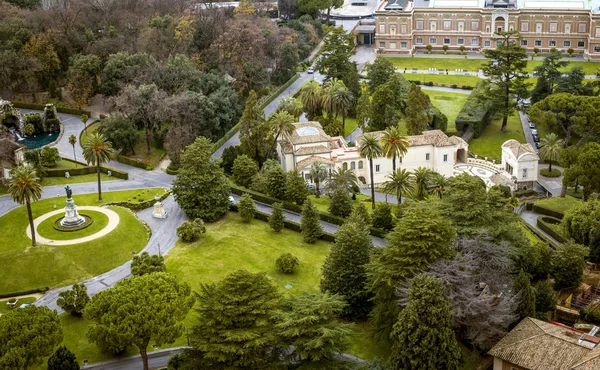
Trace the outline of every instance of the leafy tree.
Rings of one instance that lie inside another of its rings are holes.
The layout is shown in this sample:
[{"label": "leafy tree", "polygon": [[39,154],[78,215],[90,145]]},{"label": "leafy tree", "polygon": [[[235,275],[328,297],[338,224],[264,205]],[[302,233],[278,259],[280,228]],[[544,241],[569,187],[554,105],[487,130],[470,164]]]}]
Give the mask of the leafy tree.
[{"label": "leafy tree", "polygon": [[541,139],[541,147],[539,153],[543,160],[549,162],[549,171],[552,172],[552,162],[559,160],[561,150],[563,146],[562,140],[554,133],[550,133]]},{"label": "leafy tree", "polygon": [[367,71],[368,85],[371,92],[374,92],[377,87],[387,83],[390,79],[395,73],[395,68],[393,64],[389,59],[384,57],[378,56],[373,63],[374,64],[369,65]]},{"label": "leafy tree", "polygon": [[310,192],[309,191],[306,182],[300,173],[295,169],[286,173],[286,188],[285,199],[289,202],[294,202],[299,205],[303,205]]},{"label": "leafy tree", "polygon": [[245,154],[256,161],[261,166],[267,158],[267,154],[269,150],[272,140],[272,129],[265,119],[263,111],[258,104],[258,96],[254,91],[250,91],[240,122],[240,130],[239,132],[241,153]]},{"label": "leafy tree", "polygon": [[73,284],[72,289],[60,292],[57,301],[57,305],[65,311],[69,312],[72,316],[82,316],[83,311],[86,306],[90,300],[90,298],[88,294],[86,285],[82,284]]},{"label": "leafy tree", "polygon": [[277,108],[277,112],[282,112],[280,111],[286,112],[294,118],[297,122],[304,111],[302,103],[299,99],[290,96],[282,99],[280,101]]},{"label": "leafy tree", "polygon": [[166,272],[166,267],[164,261],[164,257],[161,255],[151,255],[147,252],[144,252],[139,255],[134,255],[130,267],[132,276],[140,276],[152,273],[159,272]]},{"label": "leafy tree", "polygon": [[428,192],[428,187],[432,177],[433,177],[433,172],[427,168],[423,167],[420,167],[413,171],[414,190],[413,195],[415,199],[423,200],[427,196]]},{"label": "leafy tree", "polygon": [[26,57],[30,57],[35,58],[41,67],[41,71],[37,73],[39,82],[45,87],[49,85],[49,81],[55,79],[60,71],[60,60],[53,44],[49,33],[40,33],[36,35],[33,35],[21,50],[21,54]]},{"label": "leafy tree", "polygon": [[179,283],[174,275],[161,272],[136,277],[120,281],[113,288],[102,291],[95,295],[84,310],[84,318],[94,321],[88,328],[86,335],[89,340],[108,350],[123,349],[130,345],[135,345],[139,350],[142,358],[144,370],[149,370],[148,363],[147,347],[152,343],[160,346],[164,344],[172,343],[183,334],[183,320],[193,304],[190,288],[186,283]]},{"label": "leafy tree", "polygon": [[33,9],[40,5],[41,1],[42,0],[7,0],[5,1],[9,3],[19,7],[29,9]]},{"label": "leafy tree", "polygon": [[393,231],[388,234],[386,238],[389,244],[372,256],[371,261],[367,268],[369,279],[369,289],[374,295],[375,307],[370,316],[375,326],[377,339],[387,341],[393,325],[397,318],[400,310],[396,302],[395,289],[401,286],[403,280],[411,275],[426,270],[431,262],[438,260],[452,257],[452,250],[455,231],[446,217],[434,204],[426,202],[411,202],[406,205],[404,216],[398,220]]},{"label": "leafy tree", "polygon": [[[139,80],[141,75],[149,75],[151,71],[157,70],[158,65],[157,61],[152,57],[144,53],[130,54],[126,52],[119,52],[114,54],[109,55],[105,65],[101,73],[99,89],[100,93],[109,96],[115,96],[119,94],[124,87],[134,82],[134,80]],[[150,81],[144,80],[146,83]]]},{"label": "leafy tree", "polygon": [[398,206],[400,206],[402,202],[402,195],[410,194],[414,192],[415,185],[414,180],[411,173],[405,169],[398,169],[390,174],[386,175],[387,181],[383,184],[382,191],[387,194],[391,194],[395,195],[398,202]]},{"label": "leafy tree", "polygon": [[282,272],[286,274],[290,274],[294,272],[295,268],[300,264],[298,258],[289,253],[284,253],[277,258],[276,263],[278,269]]},{"label": "leafy tree", "polygon": [[273,346],[274,336],[272,314],[278,303],[280,295],[265,273],[255,273],[239,270],[228,274],[223,281],[209,284],[201,284],[199,293],[195,293],[197,304],[195,310],[199,315],[198,323],[190,334],[190,341],[193,349],[185,350],[190,356],[195,367],[201,369],[216,369],[230,367],[238,368],[267,369],[272,368],[273,358],[279,354]]},{"label": "leafy tree", "polygon": [[230,186],[218,161],[212,158],[212,143],[204,137],[198,137],[195,142],[184,150],[181,157],[181,165],[176,178],[173,183],[173,192],[175,199],[189,218],[200,218],[208,222],[215,221],[227,213],[229,209],[229,202]]},{"label": "leafy tree", "polygon": [[374,183],[373,164],[373,160],[383,155],[383,151],[379,142],[374,135],[370,134],[366,134],[361,137],[359,145],[359,152],[361,156],[369,160],[370,177],[371,187],[372,209],[375,209],[375,190]]},{"label": "leafy tree", "polygon": [[530,114],[531,120],[537,124],[548,127],[551,129],[556,128],[561,130],[565,138],[563,142],[564,148],[568,147],[572,135],[576,126],[582,126],[586,118],[586,111],[587,105],[585,104],[586,98],[580,97],[565,93],[557,93],[549,96],[533,105],[530,109]]},{"label": "leafy tree", "polygon": [[343,318],[351,320],[360,320],[367,316],[371,308],[370,295],[367,291],[367,283],[366,266],[369,262],[373,246],[368,227],[363,223],[348,221],[338,229],[335,235],[335,242],[328,254],[322,269],[321,291],[339,295],[344,299],[346,305],[340,314]]},{"label": "leafy tree", "polygon": [[266,178],[268,186],[267,191],[268,195],[277,199],[285,199],[287,187],[286,179],[287,180],[286,174],[278,163],[277,163],[266,170]]},{"label": "leafy tree", "polygon": [[65,346],[60,346],[48,360],[48,370],[78,370],[81,368],[77,362],[75,354],[68,350]]},{"label": "leafy tree", "polygon": [[42,190],[41,182],[35,169],[29,166],[20,166],[13,168],[10,172],[10,185],[8,191],[10,193],[12,200],[20,204],[24,204],[26,205],[30,228],[32,242],[32,246],[35,247],[36,243],[35,230],[31,208],[31,203],[40,199]]},{"label": "leafy tree", "polygon": [[77,143],[77,139],[75,135],[73,134],[71,135],[70,135],[68,140],[69,142],[69,144],[71,144],[73,148],[74,158],[75,161],[76,159],[75,144]]},{"label": "leafy tree", "polygon": [[344,368],[343,363],[339,356],[348,346],[351,333],[351,328],[349,324],[340,323],[335,317],[341,313],[344,306],[343,301],[337,296],[332,296],[325,294],[312,294],[304,293],[299,296],[293,295],[283,301],[280,309],[275,314],[276,325],[275,329],[280,341],[290,345],[293,350],[286,357],[287,361],[302,369],[337,369]]},{"label": "leafy tree", "polygon": [[532,92],[531,101],[535,103],[554,93],[557,86],[562,76],[560,69],[566,67],[569,63],[569,61],[562,61],[562,51],[557,51],[551,53],[545,57],[541,65],[534,67],[534,76],[538,77],[536,85]]},{"label": "leafy tree", "polygon": [[189,243],[194,241],[201,237],[202,234],[206,232],[206,227],[205,229],[204,223],[201,218],[197,218],[192,221],[184,221],[177,229],[177,233],[178,237],[182,239],[182,241]]},{"label": "leafy tree", "polygon": [[278,111],[269,118],[269,123],[272,127],[272,129],[275,134],[273,141],[267,153],[266,157],[269,158],[275,149],[277,141],[280,136],[283,138],[287,135],[291,135],[295,128],[294,124],[295,120],[294,116],[285,111]]},{"label": "leafy tree", "polygon": [[581,149],[577,155],[577,159],[576,163],[564,171],[563,185],[575,181],[584,187],[583,192],[583,196],[584,202],[593,192],[600,192],[600,144],[594,142],[590,142]]},{"label": "leafy tree", "polygon": [[16,309],[0,316],[0,369],[26,369],[40,362],[43,358],[51,355],[54,348],[63,341],[63,333],[61,323],[56,312],[46,307],[31,306],[21,309]]},{"label": "leafy tree", "polygon": [[516,108],[516,102],[512,100],[516,95],[517,99],[527,96],[526,72],[527,60],[526,48],[521,47],[519,41],[521,38],[517,31],[511,31],[509,32],[497,32],[492,42],[497,43],[496,48],[485,49],[484,56],[490,60],[487,65],[483,66],[484,75],[489,78],[495,87],[490,91],[492,100],[498,102],[497,106],[498,112],[503,118],[501,130],[505,132],[508,120],[508,117],[512,115]]},{"label": "leafy tree", "polygon": [[333,27],[323,39],[323,45],[321,49],[321,57],[317,63],[317,68],[321,71],[325,72],[329,78],[333,78],[342,79],[347,72],[351,69],[353,65],[350,60],[354,47],[354,37],[351,33],[347,33],[342,27]]},{"label": "leafy tree", "polygon": [[407,101],[406,114],[406,124],[408,135],[419,135],[431,125],[431,118],[428,114],[428,109],[431,104],[428,95],[422,92],[419,86],[412,84],[410,90]]},{"label": "leafy tree", "polygon": [[538,313],[545,313],[550,312],[555,310],[557,303],[557,298],[555,293],[549,280],[546,279],[538,282],[535,287],[535,308]]},{"label": "leafy tree", "polygon": [[252,180],[253,176],[257,174],[259,169],[257,163],[252,159],[243,153],[242,155],[237,156],[233,163],[232,174],[232,178],[234,182],[238,185],[248,188]]},{"label": "leafy tree", "polygon": [[455,370],[459,368],[461,353],[453,329],[453,317],[450,305],[444,297],[444,287],[441,281],[433,277],[421,274],[412,279],[408,294],[408,303],[399,315],[392,331],[393,345],[390,361],[392,369],[436,369],[441,368]]},{"label": "leafy tree", "polygon": [[463,230],[469,230],[486,226],[491,224],[492,220],[488,204],[484,200],[486,197],[486,186],[482,179],[477,177],[466,174],[461,175],[450,178],[448,182],[446,195],[443,200],[444,208],[447,209],[447,214],[451,219],[454,225],[459,229],[459,233],[463,233]]},{"label": "leafy tree", "polygon": [[234,146],[231,146],[224,149],[221,158],[221,166],[226,174],[232,174],[233,169],[233,165],[236,159],[240,154],[238,145]]},{"label": "leafy tree", "polygon": [[555,90],[557,92],[563,92],[570,93],[576,95],[594,95],[593,86],[589,84],[585,84],[585,74],[582,67],[575,67],[558,81],[558,85]]},{"label": "leafy tree", "polygon": [[285,217],[283,213],[282,204],[280,203],[274,203],[273,205],[272,212],[268,219],[269,225],[275,232],[280,232],[284,227],[284,225]]},{"label": "leafy tree", "polygon": [[345,188],[338,187],[335,188],[331,197],[328,210],[332,215],[346,218],[352,213],[353,209],[353,202],[351,197],[348,192]]},{"label": "leafy tree", "polygon": [[535,297],[536,299],[535,289],[531,285],[529,276],[521,269],[514,281],[513,289],[517,296],[517,305],[515,309],[519,321],[527,317],[536,317],[536,304]]},{"label": "leafy tree", "polygon": [[367,227],[371,225],[372,221],[371,215],[369,213],[364,203],[360,202],[354,209],[352,213],[346,222],[352,222],[362,224]]},{"label": "leafy tree", "polygon": [[373,213],[373,218],[372,216],[373,223],[373,227],[378,228],[384,230],[392,230],[394,227],[394,220],[392,214],[392,207],[387,203],[380,203],[376,208]]},{"label": "leafy tree", "polygon": [[318,211],[316,207],[309,198],[304,204],[302,209],[301,226],[301,231],[303,238],[304,242],[311,244],[316,243],[318,239],[323,233],[323,231],[320,222],[320,217]]},{"label": "leafy tree", "polygon": [[252,198],[248,193],[244,193],[241,198],[238,204],[238,210],[241,218],[243,222],[250,222],[254,218],[256,211],[256,206]]},{"label": "leafy tree", "polygon": [[310,173],[311,177],[315,184],[315,194],[316,198],[320,198],[320,184],[327,176],[328,171],[326,167],[322,163],[317,161],[312,164],[310,169]]},{"label": "leafy tree", "polygon": [[566,232],[575,242],[590,247],[590,257],[597,259],[600,255],[600,201],[595,197],[592,198],[566,211],[563,218],[562,223],[563,228]]},{"label": "leafy tree", "polygon": [[392,126],[387,128],[383,133],[381,139],[383,154],[387,158],[392,160],[392,165],[393,171],[396,171],[396,158],[404,156],[407,152],[410,145],[408,141],[405,137],[401,135],[400,130],[398,126]]},{"label": "leafy tree", "polygon": [[384,130],[388,127],[397,125],[399,120],[398,107],[395,103],[396,98],[396,94],[392,86],[393,78],[385,84],[378,86],[372,94],[370,103],[368,131]]},{"label": "leafy tree", "polygon": [[114,149],[121,150],[135,154],[135,146],[140,140],[140,135],[132,122],[122,116],[114,115],[102,120],[99,131],[104,136]]},{"label": "leafy tree", "polygon": [[573,242],[568,242],[559,245],[552,257],[551,262],[551,275],[554,279],[556,288],[560,289],[568,287],[578,287],[583,279],[583,271],[585,259],[589,252],[589,249]]},{"label": "leafy tree", "polygon": [[92,134],[85,140],[83,147],[83,155],[87,163],[97,166],[98,197],[98,201],[102,201],[101,180],[101,166],[105,163],[109,161],[114,151],[107,139],[101,134]]}]

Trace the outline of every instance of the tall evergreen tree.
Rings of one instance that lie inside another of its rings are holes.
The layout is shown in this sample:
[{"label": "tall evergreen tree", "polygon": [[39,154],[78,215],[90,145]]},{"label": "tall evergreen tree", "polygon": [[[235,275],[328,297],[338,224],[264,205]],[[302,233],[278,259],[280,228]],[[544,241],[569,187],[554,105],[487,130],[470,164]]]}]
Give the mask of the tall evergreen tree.
[{"label": "tall evergreen tree", "polygon": [[309,198],[305,203],[302,210],[301,225],[301,231],[303,238],[304,242],[312,244],[317,242],[318,238],[323,234],[323,231],[320,222],[320,217],[318,211],[316,207]]},{"label": "tall evergreen tree", "polygon": [[353,207],[353,202],[351,197],[347,190],[347,189],[338,186],[334,190],[331,196],[330,202],[328,210],[332,215],[340,217],[348,217],[352,213]]},{"label": "tall evergreen tree", "polygon": [[535,287],[535,304],[536,312],[539,314],[550,312],[555,310],[557,303],[557,297],[555,293],[549,280],[547,279],[538,282]]},{"label": "tall evergreen tree", "polygon": [[335,235],[335,242],[326,259],[322,270],[321,291],[341,295],[347,304],[340,316],[350,320],[358,320],[367,316],[371,307],[370,296],[367,290],[367,283],[366,266],[369,262],[373,245],[369,234],[369,230],[364,224],[348,221],[339,228]]},{"label": "tall evergreen tree", "polygon": [[68,350],[65,346],[60,346],[48,360],[48,366],[47,370],[78,370],[81,368],[77,362],[75,354]]},{"label": "tall evergreen tree", "polygon": [[531,100],[532,104],[542,100],[547,96],[553,94],[562,76],[560,69],[566,67],[569,63],[569,61],[562,61],[562,51],[555,51],[546,56],[542,62],[542,64],[535,67],[534,70],[534,76],[539,77],[532,92]]},{"label": "tall evergreen tree", "polygon": [[357,121],[358,125],[361,129],[365,130],[370,117],[371,103],[370,98],[370,94],[368,88],[365,83],[361,83],[360,91],[360,95],[357,101],[356,116]]},{"label": "tall evergreen tree", "polygon": [[444,287],[441,281],[433,277],[421,274],[412,279],[408,294],[408,303],[399,315],[392,332],[393,343],[392,354],[390,360],[391,368],[395,370],[404,370],[439,369],[454,370],[458,369],[461,355],[452,326],[452,314],[450,305],[444,297]]},{"label": "tall evergreen tree", "polygon": [[238,204],[238,211],[243,222],[248,222],[252,221],[255,215],[256,211],[256,206],[253,199],[248,193],[244,193],[241,198]]},{"label": "tall evergreen tree", "polygon": [[551,261],[551,275],[554,279],[556,289],[560,289],[570,287],[578,287],[583,279],[583,271],[585,262],[585,258],[589,253],[589,248],[570,241],[569,242],[560,244],[553,255]]},{"label": "tall evergreen tree", "polygon": [[248,188],[252,182],[252,178],[258,173],[258,166],[256,162],[245,154],[243,154],[236,157],[233,163],[232,172],[232,178],[235,184]]},{"label": "tall evergreen tree", "polygon": [[270,167],[266,172],[266,177],[268,186],[267,191],[268,195],[277,199],[284,200],[286,195],[286,191],[287,183],[286,185],[287,178],[285,173],[279,164],[277,164]]},{"label": "tall evergreen tree", "polygon": [[419,135],[430,126],[432,118],[429,116],[428,111],[430,104],[429,96],[422,92],[419,86],[412,84],[408,95],[406,111],[406,126],[408,135]]},{"label": "tall evergreen tree", "polygon": [[303,205],[305,201],[309,194],[306,182],[302,176],[296,168],[294,170],[287,172],[286,188],[285,197],[286,201],[295,203],[299,205]]},{"label": "tall evergreen tree", "polygon": [[280,203],[274,203],[273,206],[272,212],[268,219],[269,226],[276,232],[280,232],[284,227],[284,222],[285,218],[283,213],[282,204]]},{"label": "tall evergreen tree", "polygon": [[515,279],[513,285],[513,292],[518,295],[518,302],[514,312],[519,316],[519,321],[527,317],[536,317],[536,304],[535,299],[536,297],[534,288],[531,285],[529,276],[521,269],[519,273]]},{"label": "tall evergreen tree", "polygon": [[368,85],[372,93],[379,86],[387,83],[390,79],[395,73],[395,67],[391,61],[387,57],[378,56],[372,64],[368,66],[367,71]]},{"label": "tall evergreen tree", "polygon": [[376,208],[373,213],[372,219],[373,227],[384,230],[389,230],[393,229],[394,225],[394,220],[392,214],[392,207],[387,203],[380,203]]},{"label": "tall evergreen tree", "polygon": [[372,218],[363,202],[360,202],[354,209],[349,218],[347,222],[353,222],[365,225],[366,227],[370,226],[372,222]]}]

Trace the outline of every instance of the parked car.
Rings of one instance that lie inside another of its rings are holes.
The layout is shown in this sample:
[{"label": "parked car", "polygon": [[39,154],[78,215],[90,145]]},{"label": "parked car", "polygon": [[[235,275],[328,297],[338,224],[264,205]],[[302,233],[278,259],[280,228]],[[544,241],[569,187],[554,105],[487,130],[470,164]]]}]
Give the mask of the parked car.
[{"label": "parked car", "polygon": [[312,74],[314,73],[314,69],[312,66],[308,68],[307,71],[308,74]]},{"label": "parked car", "polygon": [[228,199],[231,205],[236,205],[237,203],[237,201],[231,196],[229,196]]},{"label": "parked car", "polygon": [[534,136],[538,135],[538,133],[537,129],[531,129],[532,136],[533,134]]},{"label": "parked car", "polygon": [[534,129],[536,129],[536,126],[533,122],[529,121],[529,128]]},{"label": "parked car", "polygon": [[541,148],[541,143],[539,141],[535,141],[537,142],[534,144],[536,144],[536,148],[539,148],[537,149]]},{"label": "parked car", "polygon": [[531,135],[533,136],[533,140],[537,143],[539,143],[540,139],[538,135],[536,134]]}]

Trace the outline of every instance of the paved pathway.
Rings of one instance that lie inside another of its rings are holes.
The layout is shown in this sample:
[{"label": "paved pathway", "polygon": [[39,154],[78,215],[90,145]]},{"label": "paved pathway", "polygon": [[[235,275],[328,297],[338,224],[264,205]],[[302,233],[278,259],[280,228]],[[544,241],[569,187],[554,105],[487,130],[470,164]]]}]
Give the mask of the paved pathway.
[{"label": "paved pathway", "polygon": [[[562,173],[561,176],[552,178],[543,176],[540,174],[538,174],[538,182],[546,191],[550,192],[552,197],[560,196],[562,188],[562,182],[563,177]],[[550,167],[547,164],[539,164],[539,170]],[[564,168],[554,165],[551,167],[558,169],[564,174]]]},{"label": "paved pathway", "polygon": [[528,224],[533,227],[540,233],[553,242],[557,245],[561,244],[561,243],[557,241],[551,236],[542,230],[537,226],[537,218],[542,215],[531,211],[523,210],[520,215],[521,218]]},{"label": "paved pathway", "polygon": [[458,93],[463,94],[470,95],[472,91],[470,90],[457,89],[453,88],[446,87],[432,86],[420,85],[421,89],[424,90],[429,90],[445,92],[454,93]]},{"label": "paved pathway", "polygon": [[526,139],[526,142],[530,144],[534,149],[537,153],[538,150],[535,141],[533,140],[533,136],[531,132],[531,128],[529,126],[529,115],[521,111],[518,111],[518,112],[522,126],[523,131]]}]

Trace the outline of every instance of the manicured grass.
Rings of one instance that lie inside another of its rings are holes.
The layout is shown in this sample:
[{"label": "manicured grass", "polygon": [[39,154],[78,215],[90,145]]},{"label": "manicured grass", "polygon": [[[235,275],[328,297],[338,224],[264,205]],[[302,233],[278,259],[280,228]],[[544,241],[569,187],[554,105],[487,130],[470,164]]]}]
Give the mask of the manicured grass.
[{"label": "manicured grass", "polygon": [[469,144],[469,150],[481,157],[487,157],[488,160],[496,160],[498,163],[501,159],[501,147],[503,143],[510,139],[514,139],[522,143],[526,142],[521,123],[517,113],[509,118],[505,133],[501,131],[502,119],[496,119],[486,127],[482,135],[478,138],[472,140]]},{"label": "manicured grass", "polygon": [[[71,176],[70,178],[62,177],[47,177],[43,178],[42,182],[42,186],[47,186],[60,185],[80,183],[93,182],[97,182],[97,174],[88,174],[84,175]],[[101,182],[116,180],[120,180],[118,178],[101,173]]]},{"label": "manicured grass", "polygon": [[70,161],[62,160],[57,162],[55,167],[52,167],[52,169],[69,169],[71,168],[82,167]]},{"label": "manicured grass", "polygon": [[36,297],[26,297],[24,298],[19,298],[16,307],[12,309],[7,306],[8,300],[8,299],[0,301],[0,314],[5,314],[13,310],[17,310],[21,304],[30,303],[32,303],[36,301]]},{"label": "manicured grass", "polygon": [[79,212],[80,215],[85,215],[91,217],[93,221],[92,224],[85,228],[74,231],[63,231],[57,230],[53,227],[56,221],[64,216],[64,213],[53,216],[45,220],[39,225],[37,230],[40,235],[48,239],[59,240],[70,240],[84,237],[95,233],[107,226],[109,219],[105,214],[97,211],[88,210],[84,210]]},{"label": "manicured grass", "polygon": [[429,96],[432,103],[443,113],[448,117],[448,130],[453,131],[455,130],[455,120],[467,99],[469,95],[458,93],[451,93],[439,91],[423,89],[423,92]]},{"label": "manicured grass", "polygon": [[[329,213],[329,205],[331,199],[326,195],[321,195],[320,198],[317,198],[313,195],[310,196],[310,198],[313,203],[317,208],[319,210],[323,212]],[[371,197],[363,194],[356,194],[356,200],[352,201],[355,207],[362,202],[370,213],[371,211]],[[377,205],[381,202],[376,202]]]},{"label": "manicured grass", "polygon": [[78,140],[79,140],[79,144],[82,148],[89,135],[96,134],[100,126],[100,121],[98,120],[90,124],[88,124],[87,129],[82,131]]},{"label": "manicured grass", "polygon": [[381,358],[387,358],[391,352],[391,347],[386,343],[378,343],[373,338],[373,332],[372,325],[367,322],[361,323],[353,323],[352,328],[354,332],[349,348],[347,352],[355,356],[365,360],[371,360],[376,357]]},{"label": "manicured grass", "polygon": [[474,87],[479,82],[483,80],[476,76],[445,75],[431,74],[411,74],[407,73],[402,75],[408,80],[415,81],[421,81],[421,84],[428,82],[461,86],[469,86]]},{"label": "manicured grass", "polygon": [[[4,262],[0,271],[0,293],[7,293],[45,287],[52,287],[68,285],[105,272],[131,259],[131,251],[139,252],[147,242],[148,236],[144,227],[127,209],[117,207],[113,208],[120,215],[120,223],[117,229],[103,237],[89,242],[67,246],[47,246],[39,245],[32,249],[30,240],[24,232],[28,226],[27,212],[23,205],[0,217],[0,259]],[[77,205],[101,205],[106,203],[124,201],[140,193],[146,199],[150,199],[163,189],[145,189],[103,193],[104,202],[97,202],[97,194],[76,194],[72,197]],[[65,196],[38,201],[32,204],[33,218],[54,210],[54,206],[63,207],[65,203]]]},{"label": "manicured grass", "polygon": [[352,133],[358,126],[358,122],[356,118],[349,118],[349,117],[345,119],[345,126],[344,137],[345,137]]},{"label": "manicured grass", "polygon": [[537,242],[542,241],[526,227],[522,225],[521,227],[528,240],[533,244]]},{"label": "manicured grass", "polygon": [[120,154],[132,159],[142,161],[153,168],[155,168],[159,163],[161,159],[165,156],[166,150],[164,149],[159,149],[151,145],[150,153],[148,153],[145,137],[145,132],[141,129],[140,134],[141,140],[135,145],[134,150],[135,154],[131,153],[126,154],[122,153]]},{"label": "manicured grass", "polygon": [[0,196],[3,195],[8,194],[8,188],[1,185],[0,186]]},{"label": "manicured grass", "polygon": [[563,197],[565,198],[558,197],[554,197],[537,201],[533,203],[544,207],[558,211],[563,213],[568,210],[579,205],[582,201],[578,199],[568,196]]}]

